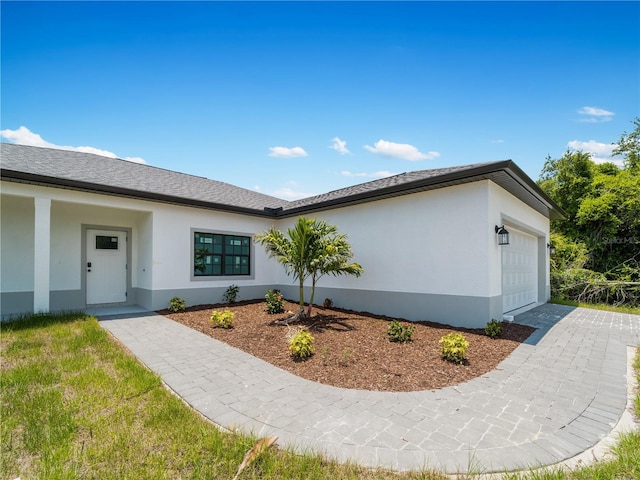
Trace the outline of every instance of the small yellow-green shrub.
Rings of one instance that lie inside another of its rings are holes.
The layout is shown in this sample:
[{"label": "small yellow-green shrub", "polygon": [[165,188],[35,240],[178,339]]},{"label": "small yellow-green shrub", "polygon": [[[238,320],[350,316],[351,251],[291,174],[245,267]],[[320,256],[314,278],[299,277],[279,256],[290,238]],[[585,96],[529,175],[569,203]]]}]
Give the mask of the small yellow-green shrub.
[{"label": "small yellow-green shrub", "polygon": [[314,344],[313,346],[314,339],[311,333],[305,330],[300,330],[294,334],[289,341],[289,350],[291,355],[296,358],[304,359],[310,357],[314,352]]},{"label": "small yellow-green shrub", "polygon": [[234,313],[228,309],[223,311],[216,311],[212,312],[210,320],[212,325],[216,327],[228,329],[233,327]]},{"label": "small yellow-green shrub", "polygon": [[442,337],[439,342],[441,346],[441,356],[446,360],[456,363],[463,364],[466,358],[466,353],[469,346],[469,342],[465,338],[463,334],[459,333],[450,333]]}]

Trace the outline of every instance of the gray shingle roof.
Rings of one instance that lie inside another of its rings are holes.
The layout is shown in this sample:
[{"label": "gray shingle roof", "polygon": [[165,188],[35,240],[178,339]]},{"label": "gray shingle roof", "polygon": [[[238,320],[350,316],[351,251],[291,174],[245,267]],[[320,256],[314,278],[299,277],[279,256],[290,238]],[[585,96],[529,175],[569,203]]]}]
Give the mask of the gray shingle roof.
[{"label": "gray shingle roof", "polygon": [[152,198],[159,196],[169,202],[172,196],[177,203],[184,201],[249,209],[262,210],[266,207],[277,208],[286,205],[286,201],[273,197],[218,181],[119,159],[80,152],[2,143],[0,152],[1,156],[1,168],[29,175],[44,181],[50,179],[53,184],[66,181],[70,185],[84,186],[91,191],[92,187],[101,191],[111,187],[116,193]]},{"label": "gray shingle roof", "polygon": [[469,170],[486,165],[490,165],[497,162],[484,163],[416,171],[408,172],[348,187],[341,189],[291,202],[288,208],[293,208],[313,205],[356,195],[365,195],[392,188],[405,186],[428,179],[434,179],[451,173]]},{"label": "gray shingle roof", "polygon": [[290,202],[218,181],[118,159],[73,151],[0,143],[1,176],[4,180],[28,182],[179,204],[264,216],[291,216],[439,188],[488,179],[498,184],[547,217],[560,220],[564,213],[531,179],[510,160],[409,172]]}]

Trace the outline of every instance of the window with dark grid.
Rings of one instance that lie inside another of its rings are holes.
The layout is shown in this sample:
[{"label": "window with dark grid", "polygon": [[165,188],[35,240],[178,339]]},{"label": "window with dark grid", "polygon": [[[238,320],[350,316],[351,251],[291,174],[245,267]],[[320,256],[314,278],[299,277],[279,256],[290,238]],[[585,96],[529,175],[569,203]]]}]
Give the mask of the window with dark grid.
[{"label": "window with dark grid", "polygon": [[234,235],[229,235],[210,233],[194,232],[194,276],[219,276],[250,275],[250,237]]}]

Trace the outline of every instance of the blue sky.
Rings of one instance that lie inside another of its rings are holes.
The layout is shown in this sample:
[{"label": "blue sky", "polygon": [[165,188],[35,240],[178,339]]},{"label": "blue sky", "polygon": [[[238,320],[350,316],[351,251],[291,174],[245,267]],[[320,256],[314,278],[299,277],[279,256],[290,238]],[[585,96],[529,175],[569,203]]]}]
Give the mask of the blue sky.
[{"label": "blue sky", "polygon": [[0,133],[3,141],[95,151],[182,172],[208,177],[287,199],[301,198],[401,172],[512,158],[531,177],[537,180],[547,155],[557,159],[569,148],[591,151],[597,159],[607,159],[620,134],[633,130],[632,120],[640,114],[640,2],[206,2],[1,2],[2,61]]}]

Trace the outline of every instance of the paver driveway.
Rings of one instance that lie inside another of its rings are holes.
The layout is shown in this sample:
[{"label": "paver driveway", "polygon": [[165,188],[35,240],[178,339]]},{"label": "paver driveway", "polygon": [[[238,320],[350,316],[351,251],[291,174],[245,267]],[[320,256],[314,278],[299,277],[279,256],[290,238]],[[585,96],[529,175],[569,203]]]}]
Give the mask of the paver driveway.
[{"label": "paver driveway", "polygon": [[516,322],[537,327],[537,331],[492,372],[463,384],[436,390],[403,393],[375,392],[337,388],[302,379],[234,348],[154,313],[101,317],[101,324],[116,337],[187,402],[219,426],[236,428],[262,436],[279,435],[279,444],[300,451],[312,450],[340,461],[354,461],[361,465],[402,470],[433,468],[450,473],[503,471],[556,463],[574,456],[593,446],[614,428],[627,406],[627,346],[636,346],[640,341],[640,316],[546,304],[516,317]]}]

